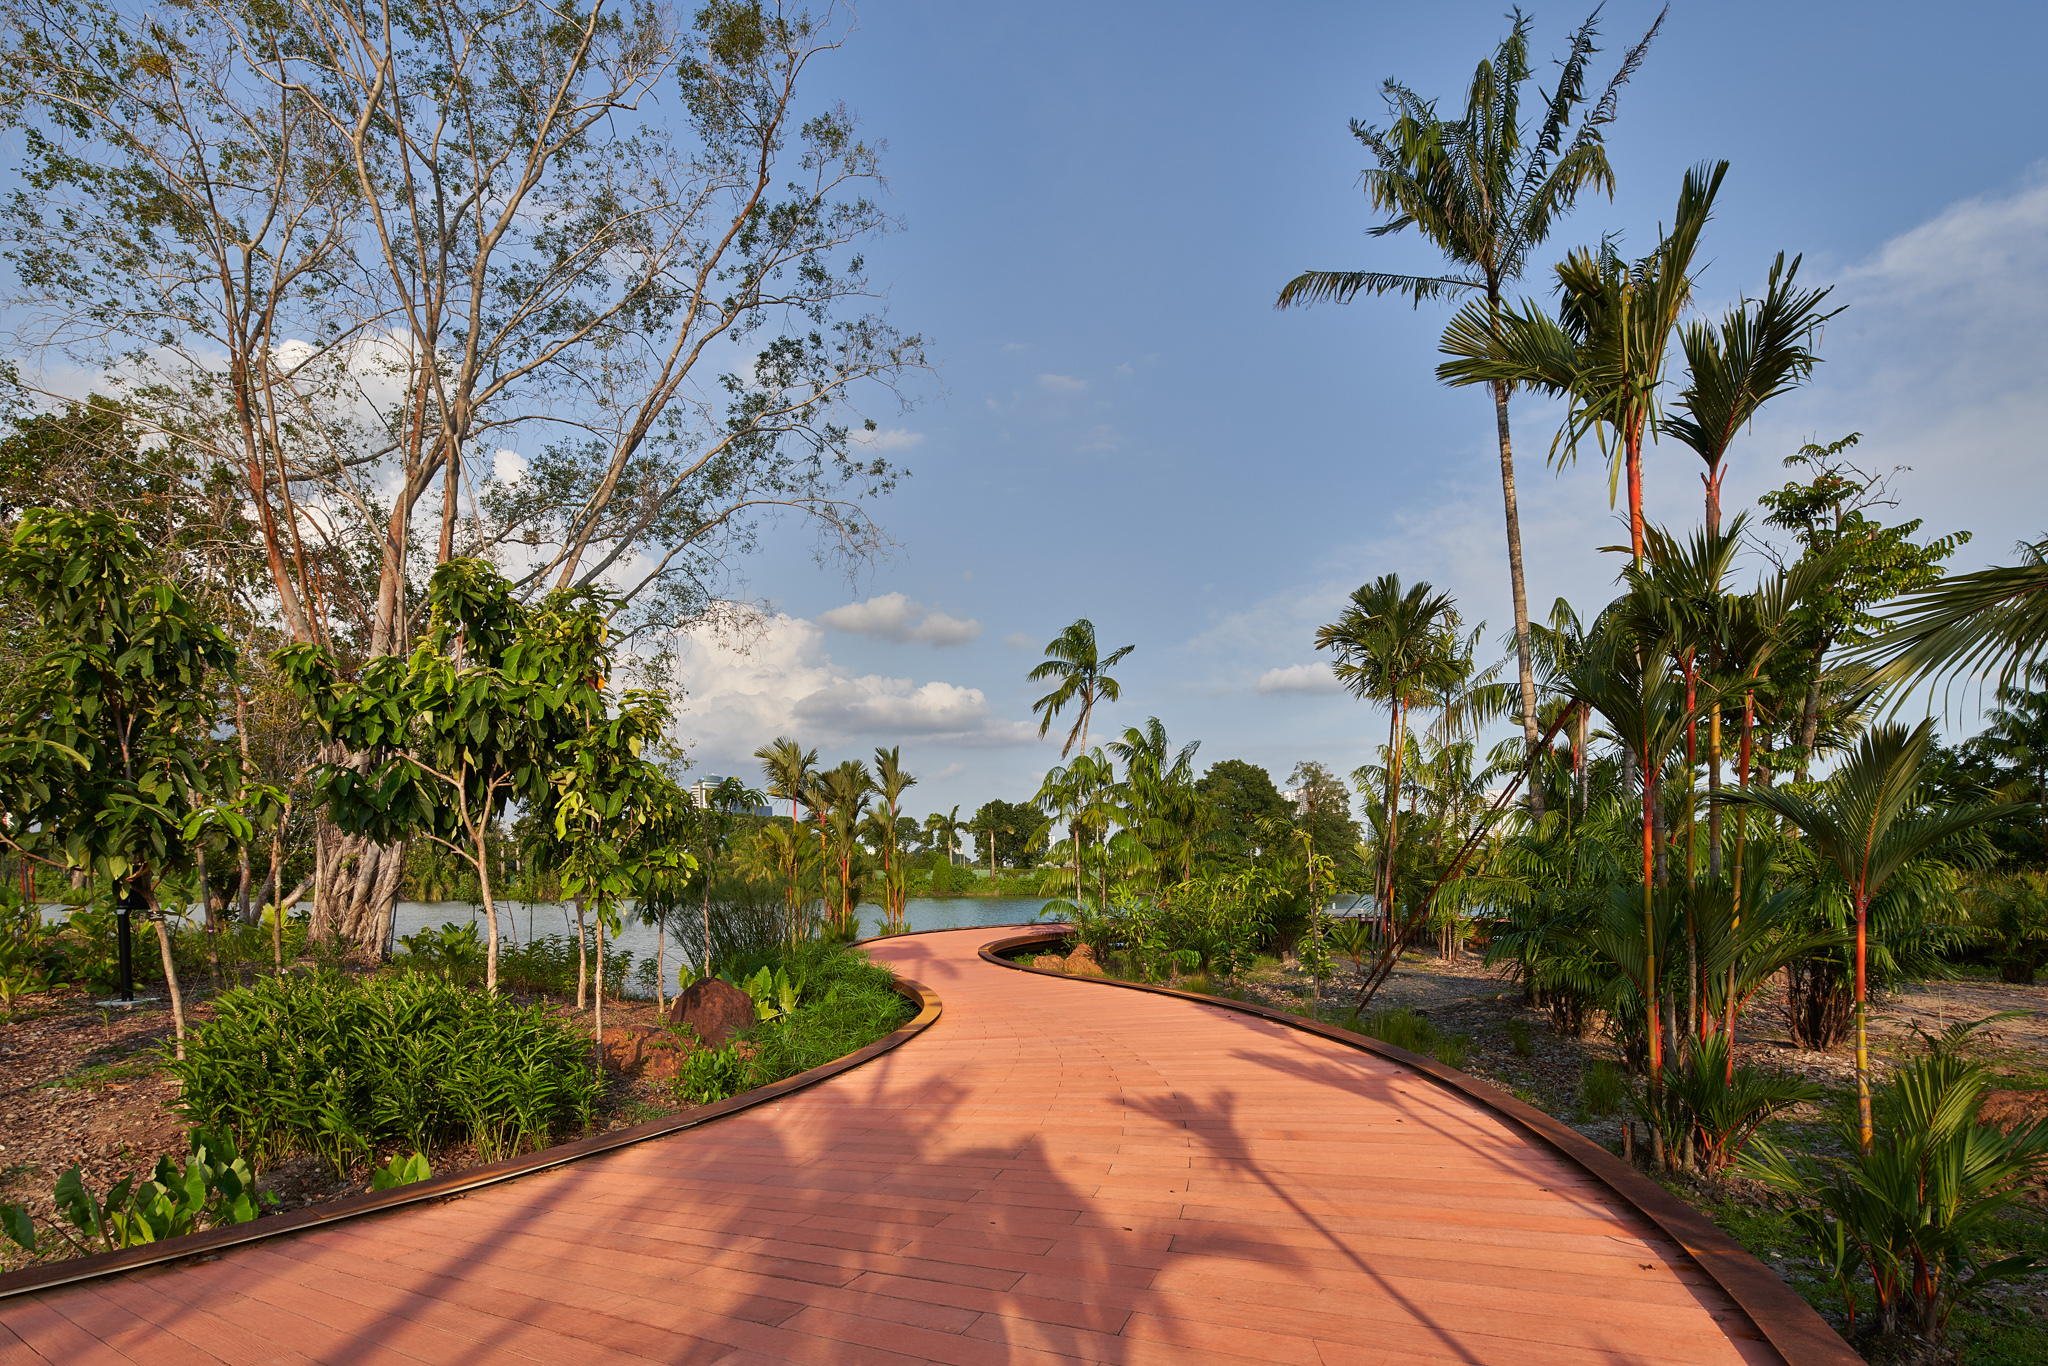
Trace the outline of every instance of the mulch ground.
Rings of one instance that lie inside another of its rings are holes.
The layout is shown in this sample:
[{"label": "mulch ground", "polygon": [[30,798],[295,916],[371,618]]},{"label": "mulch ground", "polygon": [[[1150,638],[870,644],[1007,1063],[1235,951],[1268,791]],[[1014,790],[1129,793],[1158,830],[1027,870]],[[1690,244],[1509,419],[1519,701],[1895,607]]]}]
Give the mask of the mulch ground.
[{"label": "mulch ground", "polygon": [[[0,1025],[0,1200],[25,1206],[38,1217],[55,1214],[51,1191],[59,1174],[76,1164],[92,1191],[102,1195],[125,1176],[147,1174],[161,1154],[183,1158],[188,1124],[176,1110],[177,1084],[156,1067],[174,1033],[167,1001],[112,1008],[84,988],[64,987],[15,1000],[11,1021]],[[309,1157],[284,1162],[259,1174],[259,1188],[274,1198],[266,1212],[283,1212],[368,1190],[368,1172],[338,1180],[325,1162]],[[597,1133],[628,1126],[679,1109],[665,1085],[608,1069],[608,1088],[599,1108]],[[655,1022],[654,1002],[606,999],[605,1020],[608,1046],[631,1025]],[[435,1174],[477,1166],[475,1151],[461,1144],[429,1155]],[[185,993],[188,1030],[212,1017],[209,994],[202,985]],[[12,1243],[0,1239],[0,1270],[11,1270],[32,1259]],[[591,1013],[554,1001],[583,1030],[591,1029]]]}]

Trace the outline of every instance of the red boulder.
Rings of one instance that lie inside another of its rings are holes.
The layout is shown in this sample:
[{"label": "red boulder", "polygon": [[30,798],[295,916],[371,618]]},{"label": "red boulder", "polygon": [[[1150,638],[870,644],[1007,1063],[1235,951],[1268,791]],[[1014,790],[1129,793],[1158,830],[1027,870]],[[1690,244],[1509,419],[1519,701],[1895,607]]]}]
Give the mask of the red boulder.
[{"label": "red boulder", "polygon": [[743,991],[720,979],[708,978],[696,982],[680,994],[669,1008],[666,1018],[671,1024],[687,1026],[704,1046],[714,1049],[723,1048],[738,1034],[756,1024],[757,1015],[751,998]]}]

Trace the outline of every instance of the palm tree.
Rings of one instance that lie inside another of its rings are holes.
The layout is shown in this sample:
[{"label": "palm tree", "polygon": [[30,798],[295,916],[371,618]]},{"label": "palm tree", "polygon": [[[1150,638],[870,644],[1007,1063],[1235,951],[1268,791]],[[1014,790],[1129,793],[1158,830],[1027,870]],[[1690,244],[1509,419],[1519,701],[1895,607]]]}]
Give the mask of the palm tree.
[{"label": "palm tree", "polygon": [[853,869],[858,828],[871,797],[877,789],[874,779],[863,762],[849,759],[820,774],[815,789],[820,815],[821,841],[829,825],[832,852],[836,855],[839,867],[840,909],[838,919],[842,927],[852,922],[856,914]]},{"label": "palm tree", "polygon": [[[1369,233],[1383,237],[1413,225],[1454,265],[1454,274],[1417,276],[1359,271],[1308,271],[1282,288],[1276,306],[1347,301],[1359,294],[1404,294],[1415,302],[1477,293],[1489,319],[1499,319],[1503,288],[1521,275],[1529,254],[1546,239],[1555,221],[1574,206],[1578,193],[1589,188],[1613,194],[1614,180],[1600,132],[1613,118],[1620,88],[1638,67],[1662,23],[1662,12],[1620,67],[1567,146],[1565,139],[1575,108],[1585,102],[1586,65],[1595,51],[1597,10],[1575,34],[1533,141],[1525,143],[1518,115],[1522,88],[1530,78],[1527,18],[1517,14],[1510,34],[1475,72],[1462,120],[1439,119],[1434,106],[1391,78],[1382,89],[1393,123],[1385,133],[1354,120],[1350,130],[1379,163],[1363,177],[1373,209],[1393,215]],[[1508,408],[1512,380],[1492,381],[1499,450],[1525,734],[1532,751],[1538,740],[1536,696]],[[1536,816],[1541,816],[1541,784],[1531,787]]]},{"label": "palm tree", "polygon": [[1450,385],[1520,383],[1569,401],[1566,419],[1552,452],[1570,459],[1583,436],[1594,432],[1614,463],[1610,487],[1626,474],[1633,558],[1643,559],[1642,451],[1659,425],[1660,398],[1671,341],[1691,300],[1693,258],[1729,163],[1693,167],[1684,178],[1672,228],[1650,255],[1627,263],[1607,240],[1597,250],[1579,249],[1555,268],[1562,297],[1557,319],[1527,300],[1518,308],[1490,310],[1477,300],[1461,309],[1443,336],[1439,378]]},{"label": "palm tree", "polygon": [[1417,701],[1452,690],[1463,679],[1468,666],[1455,631],[1460,621],[1452,599],[1424,581],[1405,591],[1397,574],[1388,574],[1354,591],[1340,620],[1319,629],[1315,644],[1338,654],[1333,673],[1358,697],[1390,707],[1389,761],[1384,805],[1387,831],[1378,891],[1380,907],[1391,916],[1398,834],[1398,800],[1408,711]]},{"label": "palm tree", "polygon": [[1744,300],[1728,311],[1717,328],[1697,319],[1686,327],[1681,339],[1691,381],[1676,402],[1683,415],[1666,419],[1663,428],[1696,452],[1708,468],[1704,474],[1706,527],[1716,535],[1720,527],[1720,491],[1725,456],[1737,433],[1750,423],[1763,403],[1803,383],[1819,360],[1807,345],[1816,329],[1842,310],[1819,311],[1832,287],[1805,292],[1794,288],[1800,257],[1787,268],[1782,252],[1772,267],[1764,297],[1757,301]]},{"label": "palm tree", "polygon": [[2025,809],[2006,806],[1964,807],[1919,814],[1921,778],[1934,738],[1931,716],[1910,731],[1895,722],[1874,727],[1862,736],[1852,757],[1827,780],[1820,795],[1811,797],[1776,788],[1756,788],[1733,794],[1728,800],[1757,807],[1782,817],[1804,833],[1818,852],[1836,864],[1848,884],[1855,921],[1854,988],[1859,1125],[1862,1150],[1868,1154],[1874,1141],[1868,1052],[1866,980],[1868,908],[1888,879],[1907,863],[1968,828],[1993,819],[2008,819]]},{"label": "palm tree", "polygon": [[1904,688],[1923,681],[1993,673],[1998,687],[2012,686],[2048,654],[2048,537],[2017,546],[2021,563],[1954,576],[1900,599],[1886,620],[1889,629],[1856,653],[1856,662],[1883,665],[1888,680]]},{"label": "palm tree", "polygon": [[877,788],[884,803],[877,813],[883,861],[885,911],[891,928],[901,928],[906,899],[902,863],[898,848],[896,827],[902,793],[918,780],[901,769],[899,746],[886,749],[875,749]]},{"label": "palm tree", "polygon": [[933,842],[944,849],[950,866],[954,860],[954,852],[961,826],[958,816],[959,807],[955,804],[946,815],[935,812],[926,817],[923,827]]},{"label": "palm tree", "polygon": [[1060,680],[1055,688],[1032,705],[1033,714],[1044,713],[1039,736],[1044,739],[1058,714],[1071,702],[1078,700],[1080,713],[1060,752],[1063,760],[1078,746],[1086,754],[1088,725],[1097,700],[1117,701],[1120,695],[1119,683],[1106,673],[1135,648],[1129,644],[1099,659],[1096,631],[1090,619],[1076,620],[1043,649],[1046,660],[1028,674],[1030,681]]},{"label": "palm tree", "polygon": [[756,750],[753,756],[761,761],[762,772],[767,782],[766,795],[777,798],[791,801],[790,819],[795,822],[797,805],[804,800],[818,761],[817,749],[803,750],[794,738],[780,737],[768,745]]}]

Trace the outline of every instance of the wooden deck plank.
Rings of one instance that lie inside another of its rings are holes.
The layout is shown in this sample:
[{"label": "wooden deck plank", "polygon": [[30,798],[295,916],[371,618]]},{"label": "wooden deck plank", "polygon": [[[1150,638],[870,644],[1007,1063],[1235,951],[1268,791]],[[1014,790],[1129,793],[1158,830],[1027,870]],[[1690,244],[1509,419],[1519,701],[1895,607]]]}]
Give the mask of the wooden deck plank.
[{"label": "wooden deck plank", "polygon": [[851,1364],[1241,1366],[1245,1363],[1760,1366],[1779,1360],[1752,1323],[1676,1245],[1586,1172],[1491,1111],[1388,1062],[1273,1023],[1189,1002],[1010,972],[977,958],[986,930],[887,940],[871,951],[943,997],[944,1017],[910,1044],[818,1086],[703,1128],[462,1196],[228,1251],[223,1257],[52,1291],[0,1306],[0,1366],[51,1361],[180,1366],[391,1362],[454,1366],[497,1360],[627,1366],[642,1362]]}]

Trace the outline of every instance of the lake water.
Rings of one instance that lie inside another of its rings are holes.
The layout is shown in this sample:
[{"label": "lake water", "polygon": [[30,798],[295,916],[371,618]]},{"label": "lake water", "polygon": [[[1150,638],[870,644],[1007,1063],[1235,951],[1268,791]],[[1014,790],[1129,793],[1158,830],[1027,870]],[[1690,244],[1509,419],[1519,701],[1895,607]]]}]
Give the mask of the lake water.
[{"label": "lake water", "polygon": [[[906,918],[911,930],[918,931],[1012,924],[1034,920],[1047,898],[974,898],[911,898],[906,904]],[[567,903],[498,902],[502,938],[523,943],[538,937],[574,934],[574,909]],[[395,936],[402,936],[439,925],[474,923],[480,933],[487,933],[487,921],[480,904],[467,902],[399,902],[395,914]],[[658,946],[655,928],[639,922],[627,915],[623,934],[610,942],[642,959],[654,957]],[[879,906],[865,905],[859,907],[863,936],[878,934],[884,914]]]}]

